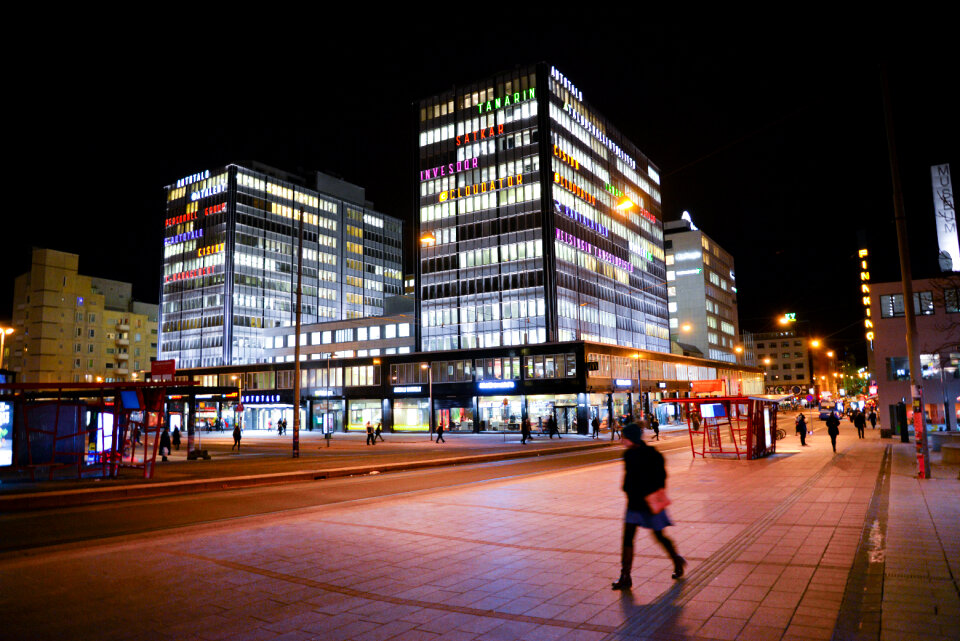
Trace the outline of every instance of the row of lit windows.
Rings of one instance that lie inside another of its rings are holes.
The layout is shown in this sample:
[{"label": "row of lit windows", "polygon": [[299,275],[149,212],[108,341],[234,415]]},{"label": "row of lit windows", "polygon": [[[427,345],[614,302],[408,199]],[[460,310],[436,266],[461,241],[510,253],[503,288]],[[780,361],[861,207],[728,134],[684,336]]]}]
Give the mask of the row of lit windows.
[{"label": "row of lit windows", "polygon": [[518,187],[503,189],[497,192],[489,192],[458,199],[452,203],[447,202],[421,207],[421,222],[428,222],[479,211],[484,211],[495,207],[532,201],[540,198],[540,183],[532,183]]},{"label": "row of lit windows", "polygon": [[519,298],[512,300],[506,300],[499,303],[495,302],[483,305],[476,305],[464,304],[458,308],[429,308],[423,310],[423,321],[424,327],[441,327],[455,325],[460,322],[469,323],[491,321],[506,319],[535,317],[544,315],[544,298]]},{"label": "row of lit windows", "polygon": [[544,327],[530,327],[529,329],[488,332],[465,332],[460,336],[450,335],[423,337],[423,351],[431,351],[461,349],[472,349],[492,347],[546,343],[546,331]]},{"label": "row of lit windows", "polygon": [[555,244],[555,254],[557,259],[566,261],[575,264],[580,267],[608,277],[624,285],[629,285],[629,273],[624,270],[604,261],[600,261],[596,257],[557,240]]},{"label": "row of lit windows", "polygon": [[462,142],[466,142],[466,137],[474,138],[472,133],[518,120],[536,117],[538,108],[536,100],[531,100],[521,104],[485,114],[469,120],[449,124],[420,132],[419,141],[419,146],[423,147],[447,140],[458,138],[461,143],[457,145],[463,147]]},{"label": "row of lit windows", "polygon": [[420,193],[421,197],[431,196],[458,187],[463,187],[499,179],[537,171],[539,167],[539,156],[532,155],[518,160],[502,163],[498,166],[483,167],[431,180],[423,181],[420,186]]}]

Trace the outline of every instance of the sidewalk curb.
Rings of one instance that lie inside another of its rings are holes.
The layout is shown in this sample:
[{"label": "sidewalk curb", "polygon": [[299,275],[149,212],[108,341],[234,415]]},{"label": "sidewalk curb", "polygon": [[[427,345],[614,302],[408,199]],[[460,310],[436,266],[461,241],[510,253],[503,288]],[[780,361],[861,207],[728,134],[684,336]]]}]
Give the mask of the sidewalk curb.
[{"label": "sidewalk curb", "polygon": [[267,474],[120,486],[100,488],[90,488],[19,494],[0,496],[0,513],[7,513],[78,506],[140,498],[148,498],[187,493],[201,493],[243,488],[320,480],[369,474],[373,472],[384,473],[466,464],[489,462],[554,455],[586,450],[607,448],[620,443],[588,443],[554,448],[530,450],[385,464]]}]

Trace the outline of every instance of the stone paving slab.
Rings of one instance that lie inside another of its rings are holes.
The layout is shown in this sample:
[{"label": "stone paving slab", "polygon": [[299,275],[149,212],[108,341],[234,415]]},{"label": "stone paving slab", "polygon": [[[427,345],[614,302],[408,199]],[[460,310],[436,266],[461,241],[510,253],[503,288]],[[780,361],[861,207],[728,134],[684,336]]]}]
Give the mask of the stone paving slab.
[{"label": "stone paving slab", "polygon": [[4,612],[4,637],[40,639],[377,639],[494,640],[589,639],[832,639],[888,444],[891,464],[881,639],[957,639],[960,604],[957,593],[959,482],[945,477],[923,482],[913,479],[913,448],[870,434],[861,442],[852,428],[843,431],[834,456],[827,438],[817,435],[807,449],[783,440],[780,455],[759,461],[691,460],[689,450],[668,454],[671,536],[690,564],[684,581],[670,580],[670,562],[648,534],[638,533],[633,590],[622,594],[609,589],[618,572],[622,512],[621,464],[613,463],[403,496],[370,503],[322,507],[289,515],[239,519],[215,528],[181,530],[31,557],[0,559],[0,612]]}]

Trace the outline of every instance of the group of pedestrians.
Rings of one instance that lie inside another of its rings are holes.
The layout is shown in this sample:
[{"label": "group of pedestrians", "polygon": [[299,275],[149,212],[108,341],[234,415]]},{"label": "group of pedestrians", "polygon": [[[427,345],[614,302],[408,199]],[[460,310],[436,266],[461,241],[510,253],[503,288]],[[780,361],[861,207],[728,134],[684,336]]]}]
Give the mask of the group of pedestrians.
[{"label": "group of pedestrians", "polygon": [[382,442],[384,441],[382,434],[382,422],[379,420],[375,428],[373,427],[371,422],[367,420],[366,427],[367,438],[366,443],[368,445],[375,445],[378,438]]},{"label": "group of pedestrians", "polygon": [[[859,439],[864,439],[866,423],[870,422],[872,429],[876,429],[877,419],[876,413],[872,408],[869,414],[862,410],[854,409],[849,418],[856,428]],[[836,441],[839,434],[839,429],[841,422],[836,412],[831,412],[825,422],[830,439],[833,452],[836,453]],[[805,441],[808,430],[804,414],[800,413],[796,419],[796,430],[800,437],[802,446],[807,446]]]}]

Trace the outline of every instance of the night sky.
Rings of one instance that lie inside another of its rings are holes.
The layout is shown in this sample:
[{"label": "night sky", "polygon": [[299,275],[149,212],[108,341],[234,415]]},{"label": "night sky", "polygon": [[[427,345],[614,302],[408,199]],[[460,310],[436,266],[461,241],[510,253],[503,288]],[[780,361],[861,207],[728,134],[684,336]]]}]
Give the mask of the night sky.
[{"label": "night sky", "polygon": [[883,120],[879,62],[889,62],[899,157],[916,278],[936,274],[936,243],[929,166],[948,162],[958,171],[956,50],[937,38],[936,25],[902,20],[895,24],[818,23],[759,28],[657,24],[642,16],[609,16],[601,29],[588,20],[551,21],[535,31],[518,29],[520,18],[422,24],[402,36],[383,28],[286,19],[277,23],[231,24],[177,16],[133,36],[102,28],[55,27],[48,63],[13,71],[20,117],[7,123],[23,144],[26,210],[4,215],[0,322],[10,319],[14,276],[29,270],[30,247],[47,247],[80,254],[80,273],[133,282],[137,300],[159,301],[164,185],[198,171],[252,158],[290,171],[323,170],[362,186],[379,210],[412,222],[410,191],[415,177],[410,103],[437,91],[525,63],[548,60],[581,89],[586,102],[609,119],[661,169],[664,219],[673,220],[689,209],[695,223],[735,256],[742,330],[772,330],[775,315],[792,311],[814,332],[863,361],[864,348],[856,257],[858,229],[867,232],[874,281],[899,279],[889,166]]}]

